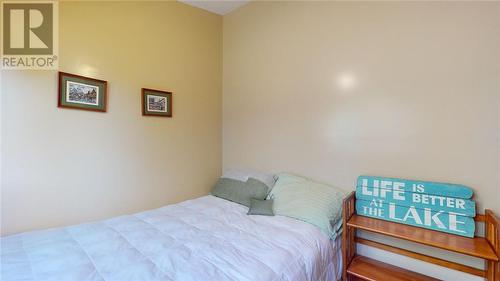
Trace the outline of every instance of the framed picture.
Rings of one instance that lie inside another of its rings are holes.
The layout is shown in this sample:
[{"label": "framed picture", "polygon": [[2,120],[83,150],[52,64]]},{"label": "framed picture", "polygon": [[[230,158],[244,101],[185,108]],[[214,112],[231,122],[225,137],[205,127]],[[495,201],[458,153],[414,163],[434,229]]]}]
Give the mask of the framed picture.
[{"label": "framed picture", "polygon": [[59,72],[59,84],[58,103],[58,107],[97,111],[106,112],[107,104],[107,82],[105,81],[67,73]]},{"label": "framed picture", "polygon": [[170,92],[156,90],[150,89],[142,88],[141,94],[142,102],[142,115],[147,116],[172,117],[172,93]]}]

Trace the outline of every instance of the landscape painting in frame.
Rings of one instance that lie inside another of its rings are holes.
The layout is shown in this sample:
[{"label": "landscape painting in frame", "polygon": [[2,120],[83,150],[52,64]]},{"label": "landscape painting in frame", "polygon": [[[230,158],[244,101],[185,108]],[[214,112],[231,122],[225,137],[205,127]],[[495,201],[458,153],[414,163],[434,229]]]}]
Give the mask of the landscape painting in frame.
[{"label": "landscape painting in frame", "polygon": [[142,88],[141,94],[142,102],[142,114],[145,116],[172,117],[172,93],[164,91]]},{"label": "landscape painting in frame", "polygon": [[107,104],[107,82],[102,80],[61,72],[59,72],[59,88],[58,105],[59,107],[106,112]]}]

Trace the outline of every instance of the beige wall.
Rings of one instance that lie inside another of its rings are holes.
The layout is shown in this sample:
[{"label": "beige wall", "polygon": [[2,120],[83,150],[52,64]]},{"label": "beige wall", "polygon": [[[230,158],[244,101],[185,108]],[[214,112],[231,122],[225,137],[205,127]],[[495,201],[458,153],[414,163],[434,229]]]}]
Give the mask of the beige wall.
[{"label": "beige wall", "polygon": [[[177,2],[100,2],[61,2],[60,7],[60,70],[108,81],[109,92],[108,113],[99,113],[57,108],[57,73],[49,71],[2,71],[2,114],[2,193],[2,235],[34,229],[71,224],[150,209],[207,193],[220,173],[221,161],[222,30],[222,17]],[[141,117],[140,87],[146,87],[173,91],[173,119]]]},{"label": "beige wall", "polygon": [[355,177],[364,174],[461,183],[474,188],[480,208],[491,208],[500,214],[500,3],[469,2],[261,2],[255,1],[224,17],[223,56],[223,167],[250,167],[265,170],[295,172],[348,189],[354,189]]},{"label": "beige wall", "polygon": [[[479,203],[499,213],[500,149],[500,3],[430,3],[254,2],[224,17],[224,50],[223,151],[224,167],[242,166],[275,171],[291,171],[351,189],[355,179],[361,173],[464,183],[474,187]],[[2,71],[1,101],[2,135],[2,234],[93,220],[156,207],[206,193],[220,173],[222,38],[221,17],[176,2],[136,3],[61,2],[60,7],[60,70],[107,80],[109,84],[108,113],[98,113],[56,108],[56,73],[45,71]],[[140,116],[139,91],[142,86],[174,91],[174,119],[148,118]]]}]

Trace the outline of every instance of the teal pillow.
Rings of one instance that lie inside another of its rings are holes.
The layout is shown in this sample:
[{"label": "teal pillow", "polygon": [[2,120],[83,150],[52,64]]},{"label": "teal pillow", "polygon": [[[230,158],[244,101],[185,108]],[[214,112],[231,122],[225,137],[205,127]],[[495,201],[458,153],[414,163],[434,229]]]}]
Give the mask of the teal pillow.
[{"label": "teal pillow", "polygon": [[273,207],[273,201],[272,199],[266,200],[261,200],[252,198],[251,200],[251,204],[248,212],[247,215],[259,215],[274,216]]},{"label": "teal pillow", "polygon": [[281,215],[301,220],[319,227],[322,231],[333,239],[336,237],[341,227],[341,219],[342,199],[346,196],[347,192],[343,190],[302,177],[283,173],[278,175],[278,179],[271,192],[269,197],[275,200],[273,208],[276,215]]},{"label": "teal pillow", "polygon": [[227,178],[220,178],[211,193],[212,195],[234,202],[250,207],[252,198],[263,200],[267,197],[269,189],[267,185],[256,179],[250,178],[245,182],[233,179]]}]

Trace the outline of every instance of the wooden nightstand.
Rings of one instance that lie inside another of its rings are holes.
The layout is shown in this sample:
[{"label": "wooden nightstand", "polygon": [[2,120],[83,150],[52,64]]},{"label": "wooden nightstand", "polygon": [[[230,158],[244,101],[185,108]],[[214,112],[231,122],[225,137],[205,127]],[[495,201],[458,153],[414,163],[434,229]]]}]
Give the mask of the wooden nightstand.
[{"label": "wooden nightstand", "polygon": [[[486,210],[484,215],[477,215],[475,220],[485,223],[485,237],[479,237],[469,238],[402,224],[361,216],[355,215],[355,193],[353,192],[343,201],[343,242],[342,246],[344,266],[343,271],[343,280],[368,280],[372,281],[379,280],[388,281],[397,280],[401,281],[432,280],[439,280],[430,277],[378,261],[356,254],[356,243],[360,243],[384,250],[464,272],[482,277],[489,281],[500,281],[500,264],[499,260],[500,250],[500,220],[496,218],[491,210]],[[446,250],[484,259],[486,269],[482,270],[461,264],[426,255],[373,241],[356,237],[356,229],[360,229]]]}]

